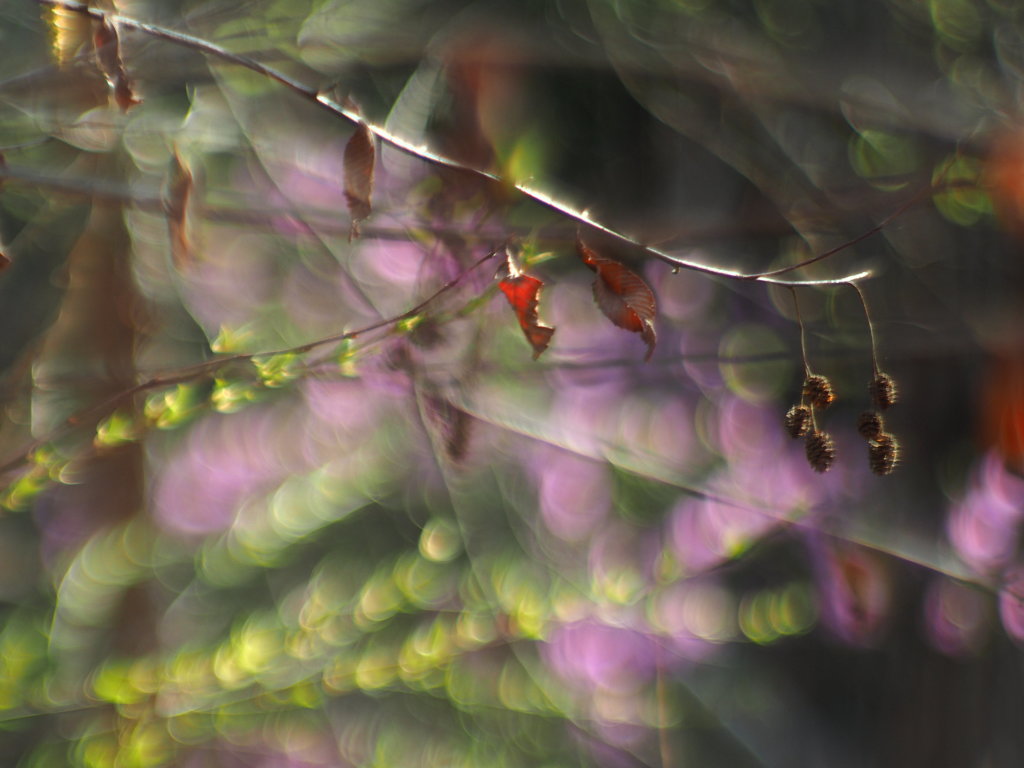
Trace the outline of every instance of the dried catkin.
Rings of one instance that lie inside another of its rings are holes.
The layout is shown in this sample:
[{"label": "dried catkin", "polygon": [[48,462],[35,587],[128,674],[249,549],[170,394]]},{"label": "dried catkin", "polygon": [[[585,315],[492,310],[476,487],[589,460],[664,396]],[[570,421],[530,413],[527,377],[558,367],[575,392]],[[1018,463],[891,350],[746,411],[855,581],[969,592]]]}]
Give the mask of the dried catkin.
[{"label": "dried catkin", "polygon": [[796,438],[803,437],[808,433],[811,423],[811,409],[805,405],[795,405],[789,409],[785,416],[785,427],[787,432],[791,437]]},{"label": "dried catkin", "polygon": [[835,459],[835,448],[832,438],[827,433],[818,431],[808,435],[806,442],[806,454],[808,462],[815,471],[822,473],[830,469]]},{"label": "dried catkin", "polygon": [[820,375],[812,374],[805,379],[803,387],[803,394],[814,408],[825,409],[834,402],[835,396],[831,383],[827,377]]}]

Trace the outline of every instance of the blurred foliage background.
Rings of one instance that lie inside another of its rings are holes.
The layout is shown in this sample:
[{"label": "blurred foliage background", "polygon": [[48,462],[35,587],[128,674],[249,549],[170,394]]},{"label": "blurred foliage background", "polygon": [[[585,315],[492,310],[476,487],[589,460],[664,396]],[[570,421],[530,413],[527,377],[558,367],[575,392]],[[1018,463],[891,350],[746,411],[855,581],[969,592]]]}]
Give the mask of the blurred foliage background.
[{"label": "blurred foliage background", "polygon": [[[410,142],[541,190],[639,241],[723,270],[760,271],[784,267],[884,228],[798,273],[809,280],[874,270],[860,286],[869,307],[881,366],[897,380],[902,398],[884,417],[903,448],[895,474],[873,476],[856,417],[870,407],[871,335],[858,294],[847,285],[798,291],[810,367],[831,377],[839,399],[819,420],[838,446],[834,469],[817,475],[781,425],[805,378],[793,292],[786,288],[675,270],[638,249],[605,246],[643,275],[658,297],[658,349],[645,365],[643,342],[603,318],[573,244],[578,223],[511,190],[380,144],[372,214],[350,241],[342,156],[354,127],[277,83],[198,49],[124,26],[115,28],[135,104],[120,99],[96,49],[97,22],[29,0],[9,0],[0,7],[0,242],[10,264],[0,276],[3,508],[0,524],[0,751],[5,765],[106,767],[529,766],[1019,766],[1023,759],[1024,568],[1017,545],[1024,508],[1024,141],[1019,112],[1024,66],[1024,7],[1009,0],[112,0],[91,4],[244,54],[338,100],[353,98],[368,121]],[[510,237],[530,273],[545,281],[539,316],[556,329],[550,348],[536,361],[494,279]]]}]

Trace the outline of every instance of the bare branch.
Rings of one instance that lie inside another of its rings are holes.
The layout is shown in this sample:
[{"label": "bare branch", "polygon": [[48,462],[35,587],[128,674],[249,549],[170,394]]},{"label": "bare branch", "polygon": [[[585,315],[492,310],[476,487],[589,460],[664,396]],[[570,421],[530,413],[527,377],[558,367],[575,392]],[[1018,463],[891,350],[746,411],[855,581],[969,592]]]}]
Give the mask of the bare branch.
[{"label": "bare branch", "polygon": [[[874,234],[916,202],[917,197],[903,206],[878,225],[860,236],[827,252],[795,265],[764,273],[743,273],[673,256],[590,218],[585,210],[580,210],[524,183],[513,183],[496,174],[461,162],[438,153],[424,145],[414,144],[378,125],[366,123],[367,128],[383,142],[431,164],[465,172],[515,190],[527,198],[601,232],[622,244],[638,250],[673,267],[724,279],[763,282],[777,285],[830,287],[856,282],[870,277],[871,271],[865,271],[828,280],[782,280],[777,276],[824,259]],[[105,11],[70,0],[35,0],[39,5],[62,8],[193,49],[227,62],[246,68],[280,84],[301,97],[354,124],[364,123],[362,116],[355,110],[337,102],[318,90],[250,57],[232,52],[220,46],[192,35]]]}]

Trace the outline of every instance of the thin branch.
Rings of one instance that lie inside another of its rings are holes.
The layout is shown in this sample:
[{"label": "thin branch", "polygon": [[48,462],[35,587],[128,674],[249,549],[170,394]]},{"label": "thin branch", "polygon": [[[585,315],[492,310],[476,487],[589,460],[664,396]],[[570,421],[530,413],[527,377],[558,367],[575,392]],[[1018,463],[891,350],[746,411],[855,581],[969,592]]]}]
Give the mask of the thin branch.
[{"label": "thin branch", "polygon": [[171,373],[157,374],[69,417],[58,427],[46,435],[35,440],[26,447],[14,458],[0,465],[0,475],[23,465],[35,450],[110,412],[127,399],[148,391],[187,382],[204,377],[234,363],[251,361],[256,358],[288,354],[304,354],[320,347],[355,338],[416,316],[441,296],[455,288],[472,272],[496,255],[497,251],[491,250],[419,303],[399,315],[377,321],[358,329],[331,335],[301,345],[270,351],[231,354],[179,369]]},{"label": "thin branch", "polygon": [[[73,197],[99,198],[110,202],[130,205],[141,210],[159,213],[164,212],[165,200],[154,188],[142,185],[117,184],[94,178],[45,174],[21,165],[0,165],[0,182],[9,181],[27,186],[42,188]],[[285,220],[291,220],[304,230],[314,229],[327,234],[348,234],[351,225],[339,220],[337,211],[315,208],[303,212],[293,207],[283,213],[281,209],[247,204],[242,208],[204,203],[200,212],[202,219],[217,222],[243,224],[251,228],[275,229]],[[416,228],[434,234],[454,234],[480,241],[505,239],[510,233],[553,246],[573,245],[577,228],[572,223],[546,225],[540,228],[524,225],[502,225],[500,231],[496,228],[470,232],[463,226],[442,224],[435,222],[416,222]],[[728,227],[721,223],[709,225],[693,225],[676,234],[676,239],[683,239],[690,243],[713,242],[743,234],[776,235],[776,231],[763,231],[740,227]],[[408,240],[408,228],[371,222],[360,225],[363,232],[368,238]],[[393,215],[380,216],[378,211],[377,219],[400,220]]]},{"label": "thin branch", "polygon": [[[585,210],[580,210],[524,183],[513,183],[492,172],[471,166],[436,152],[424,145],[410,142],[378,125],[367,123],[368,127],[382,142],[431,164],[461,171],[516,190],[529,199],[597,230],[617,241],[677,268],[726,279],[794,286],[835,286],[863,280],[871,275],[870,270],[829,280],[782,280],[779,275],[828,257],[872,235],[916,202],[917,197],[903,206],[878,225],[855,239],[799,264],[765,273],[743,273],[673,256],[592,219]],[[232,52],[218,45],[191,35],[105,11],[71,0],[34,0],[40,5],[61,8],[174,43],[248,69],[280,84],[299,96],[353,123],[365,122],[359,113],[333,100],[324,93],[250,57]]]},{"label": "thin branch", "polygon": [[766,280],[811,265],[850,247],[866,239],[879,232],[894,220],[932,193],[934,185],[929,184],[883,219],[879,223],[852,239],[824,252],[795,264],[767,272],[761,273],[760,278]]}]

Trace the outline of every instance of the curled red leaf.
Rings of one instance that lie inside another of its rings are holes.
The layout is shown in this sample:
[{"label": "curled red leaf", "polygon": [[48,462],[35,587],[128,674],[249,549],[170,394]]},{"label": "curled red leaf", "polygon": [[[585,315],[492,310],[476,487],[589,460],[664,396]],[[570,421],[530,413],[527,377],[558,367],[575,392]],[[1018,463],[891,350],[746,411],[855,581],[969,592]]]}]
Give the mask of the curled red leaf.
[{"label": "curled red leaf", "polygon": [[365,123],[359,122],[346,145],[344,154],[345,196],[352,220],[349,240],[359,236],[359,223],[370,215],[376,153],[373,133]]},{"label": "curled red leaf", "polygon": [[110,86],[115,103],[123,112],[142,101],[136,95],[121,56],[120,44],[116,28],[108,19],[104,18],[99,21],[95,31],[93,40],[98,66]]},{"label": "curled red leaf", "polygon": [[524,334],[534,351],[533,359],[537,359],[547,348],[555,329],[540,323],[538,314],[539,293],[544,283],[537,278],[523,274],[511,274],[499,283],[499,287],[508,300],[514,311]]},{"label": "curled red leaf", "polygon": [[598,274],[593,287],[595,301],[604,314],[617,326],[640,334],[647,345],[645,361],[649,360],[656,346],[656,331],[654,325],[656,314],[656,300],[652,290],[640,276],[617,261],[600,255],[584,243],[578,235],[576,244],[578,254],[584,263]]}]

